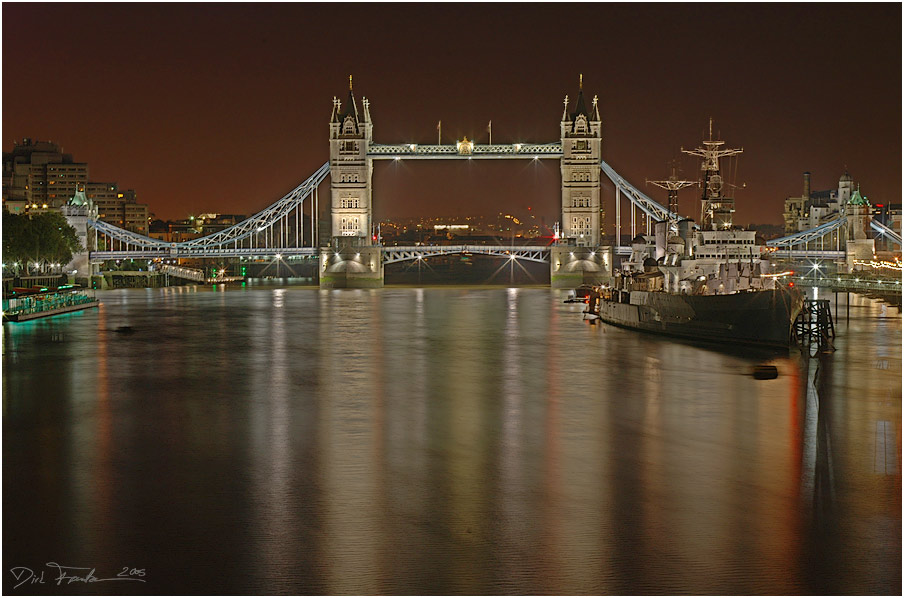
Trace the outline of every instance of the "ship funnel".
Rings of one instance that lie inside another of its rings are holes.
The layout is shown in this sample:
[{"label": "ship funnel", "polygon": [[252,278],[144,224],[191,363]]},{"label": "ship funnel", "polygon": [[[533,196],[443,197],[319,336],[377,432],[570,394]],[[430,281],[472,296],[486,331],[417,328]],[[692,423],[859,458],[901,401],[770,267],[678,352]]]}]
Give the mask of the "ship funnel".
[{"label": "ship funnel", "polygon": [[688,256],[693,256],[693,229],[694,221],[691,219],[683,219],[678,222],[678,233],[685,244],[685,254]]},{"label": "ship funnel", "polygon": [[669,231],[669,221],[660,221],[655,223],[654,227],[655,239],[655,258],[657,261],[661,258],[666,255],[667,251]]}]

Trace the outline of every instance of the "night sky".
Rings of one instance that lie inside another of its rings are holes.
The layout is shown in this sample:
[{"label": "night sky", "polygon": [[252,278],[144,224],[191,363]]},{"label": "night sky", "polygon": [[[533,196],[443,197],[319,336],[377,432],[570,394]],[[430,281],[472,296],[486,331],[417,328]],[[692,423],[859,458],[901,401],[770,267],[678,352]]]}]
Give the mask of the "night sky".
[{"label": "night sky", "polygon": [[[784,197],[802,194],[802,172],[811,171],[813,190],[835,188],[845,166],[872,202],[901,202],[901,4],[657,5],[556,4],[220,5],[127,4],[67,5],[3,3],[3,151],[24,137],[56,141],[78,161],[89,162],[91,178],[134,189],[156,217],[176,219],[203,212],[254,214],[292,189],[328,159],[328,123],[333,96],[346,97],[348,76],[353,73],[356,97],[370,99],[375,143],[435,143],[440,118],[446,144],[465,135],[485,144],[487,122],[492,118],[494,142],[557,142],[564,95],[574,98],[583,72],[585,94],[599,94],[603,128],[603,156],[618,172],[664,205],[666,193],[643,182],[668,177],[668,162],[701,142],[711,116],[727,147],[743,147],[735,180],[747,187],[737,192],[737,223],[781,223]],[[374,196],[377,218],[532,211],[549,222],[559,219],[560,178],[557,160],[539,162],[376,162]],[[698,191],[690,189],[681,193],[680,212],[696,218]],[[604,177],[607,230],[611,233],[613,188]],[[684,177],[697,179],[698,159],[681,158]]]}]

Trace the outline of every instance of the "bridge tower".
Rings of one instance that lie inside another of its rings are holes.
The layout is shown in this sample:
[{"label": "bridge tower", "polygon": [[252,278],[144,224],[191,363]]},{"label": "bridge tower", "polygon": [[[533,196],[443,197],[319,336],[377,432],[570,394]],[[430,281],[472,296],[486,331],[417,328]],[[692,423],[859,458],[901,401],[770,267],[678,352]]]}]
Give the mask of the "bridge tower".
[{"label": "bridge tower", "polygon": [[59,209],[67,221],[76,231],[77,237],[82,250],[75,254],[70,262],[64,266],[64,272],[70,275],[70,281],[85,279],[86,287],[92,277],[94,268],[91,264],[89,258],[89,252],[96,250],[94,237],[89,234],[89,222],[97,219],[98,215],[96,204],[86,196],[84,186],[77,183],[75,195],[64,205]]},{"label": "bridge tower", "polygon": [[875,250],[875,240],[871,238],[867,234],[871,212],[871,206],[866,197],[861,195],[858,187],[845,205],[847,224],[846,260],[848,271],[854,270],[854,260],[870,260],[874,258]]},{"label": "bridge tower", "polygon": [[591,111],[587,110],[583,94],[582,77],[574,111],[569,113],[567,95],[561,123],[561,138],[563,153],[561,160],[562,190],[562,236],[580,247],[598,247],[600,239],[600,200],[601,122],[596,95],[593,99]]},{"label": "bridge tower", "polygon": [[586,105],[581,74],[578,93],[573,112],[569,112],[568,95],[564,101],[564,109],[560,125],[562,149],[561,167],[562,185],[562,223],[560,240],[551,250],[551,285],[556,288],[576,287],[583,283],[600,283],[611,273],[611,248],[600,248],[601,218],[602,214],[600,201],[601,122],[598,105],[598,98],[594,96],[589,111]]},{"label": "bridge tower", "polygon": [[373,163],[367,152],[373,140],[373,125],[370,117],[368,100],[364,97],[360,113],[353,92],[352,77],[349,75],[349,89],[345,103],[334,97],[330,121],[331,233],[329,248],[321,248],[320,263],[320,286],[327,288],[367,288],[383,286],[382,252],[372,241],[372,185]]}]

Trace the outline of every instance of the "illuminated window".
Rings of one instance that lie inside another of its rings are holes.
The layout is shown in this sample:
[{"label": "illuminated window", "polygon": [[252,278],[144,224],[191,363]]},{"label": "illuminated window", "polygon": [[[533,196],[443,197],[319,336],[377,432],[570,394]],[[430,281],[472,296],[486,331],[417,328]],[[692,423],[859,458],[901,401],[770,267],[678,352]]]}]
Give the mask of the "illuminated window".
[{"label": "illuminated window", "polygon": [[579,234],[583,234],[590,231],[590,217],[573,217],[573,225],[572,227],[575,232]]},{"label": "illuminated window", "polygon": [[359,230],[359,217],[342,217],[340,223],[340,230],[341,234],[347,236],[351,235],[355,235]]},{"label": "illuminated window", "polygon": [[579,169],[574,171],[573,176],[573,181],[578,182],[588,182],[592,179],[589,171],[584,169]]}]

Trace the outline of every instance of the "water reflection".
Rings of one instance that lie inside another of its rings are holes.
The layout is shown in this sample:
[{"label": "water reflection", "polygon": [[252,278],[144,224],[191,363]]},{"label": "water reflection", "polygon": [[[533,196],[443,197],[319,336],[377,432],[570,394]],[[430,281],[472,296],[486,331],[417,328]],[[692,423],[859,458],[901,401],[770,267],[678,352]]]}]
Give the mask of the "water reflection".
[{"label": "water reflection", "polygon": [[[850,324],[839,322],[838,351],[817,357],[720,351],[581,321],[579,305],[567,305],[550,289],[395,289],[343,291],[263,287],[211,292],[171,289],[103,293],[101,311],[4,329],[4,561],[27,564],[58,560],[107,568],[135,563],[153,573],[148,586],[124,590],[152,593],[479,594],[705,594],[894,593],[900,586],[901,317],[880,319],[874,304],[853,304]],[[780,378],[758,381],[749,376],[751,366],[765,361],[778,366]],[[123,587],[96,586],[99,593],[121,593]]]},{"label": "water reflection", "polygon": [[325,565],[325,591],[330,594],[360,594],[380,590],[378,574],[379,518],[378,475],[382,459],[377,398],[374,371],[380,350],[376,342],[378,319],[372,307],[373,291],[324,291],[327,306],[320,314],[319,344],[323,351],[319,378],[323,381],[319,400],[320,408],[319,429],[323,431],[318,451],[324,508],[322,565]]}]

